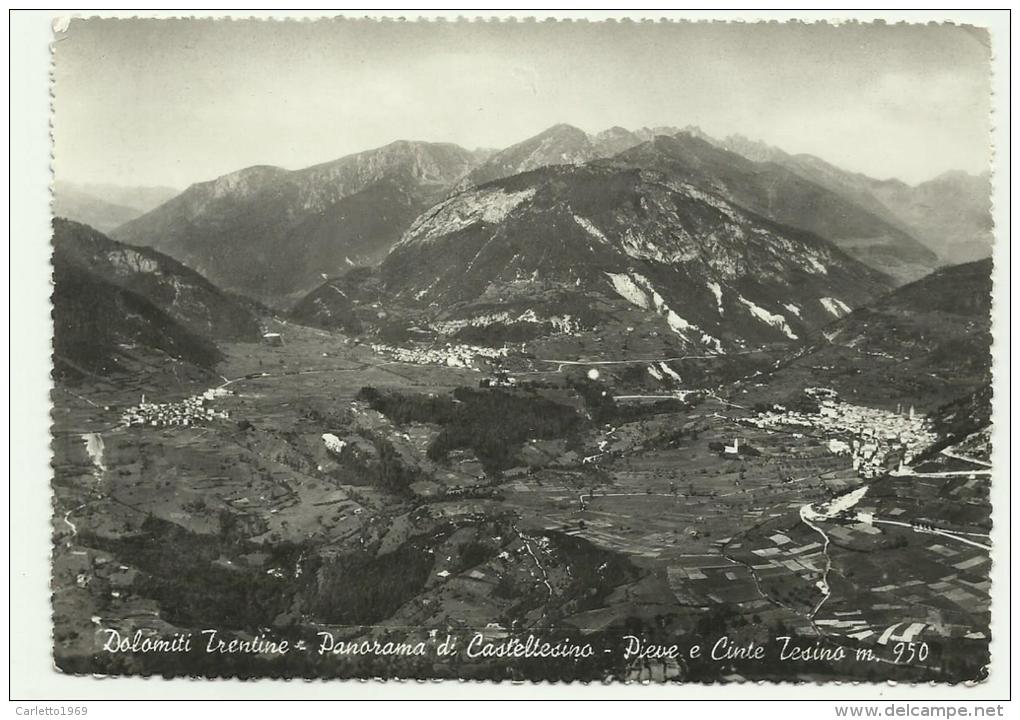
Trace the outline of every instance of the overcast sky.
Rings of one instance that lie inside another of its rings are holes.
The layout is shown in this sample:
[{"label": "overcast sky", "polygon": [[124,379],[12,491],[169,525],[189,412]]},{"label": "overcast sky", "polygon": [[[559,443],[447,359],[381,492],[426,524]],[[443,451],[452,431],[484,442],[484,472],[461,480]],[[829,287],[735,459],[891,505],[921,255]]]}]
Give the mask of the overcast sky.
[{"label": "overcast sky", "polygon": [[304,22],[129,20],[76,20],[58,38],[55,51],[56,175],[62,180],[182,187],[257,163],[299,168],[402,139],[453,142],[469,148],[508,146],[562,121],[593,133],[612,126],[698,125],[711,135],[743,134],[795,152],[812,153],[854,171],[918,182],[952,169],[984,171],[989,160],[989,49],[984,31],[956,26],[680,23],[413,23],[357,21]]}]

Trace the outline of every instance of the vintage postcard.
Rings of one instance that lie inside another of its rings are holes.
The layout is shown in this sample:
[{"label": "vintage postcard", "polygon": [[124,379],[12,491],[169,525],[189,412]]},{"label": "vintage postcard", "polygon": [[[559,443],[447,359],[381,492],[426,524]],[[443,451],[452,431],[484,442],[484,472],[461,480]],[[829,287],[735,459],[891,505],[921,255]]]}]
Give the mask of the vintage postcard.
[{"label": "vintage postcard", "polygon": [[324,19],[75,18],[56,26],[52,38],[52,659],[64,675],[212,678],[417,679],[690,683],[798,682],[979,684],[995,672],[993,587],[993,488],[1010,480],[992,460],[993,375],[992,51],[988,28],[962,23]]}]

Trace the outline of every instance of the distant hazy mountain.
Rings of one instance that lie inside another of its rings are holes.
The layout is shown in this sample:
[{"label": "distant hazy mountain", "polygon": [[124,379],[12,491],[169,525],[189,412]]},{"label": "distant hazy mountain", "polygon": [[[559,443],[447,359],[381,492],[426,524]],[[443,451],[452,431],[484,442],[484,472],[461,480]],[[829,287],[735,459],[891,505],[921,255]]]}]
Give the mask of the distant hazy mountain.
[{"label": "distant hazy mountain", "polygon": [[126,356],[156,350],[200,367],[210,367],[221,358],[215,342],[223,340],[255,341],[260,337],[260,325],[249,302],[226,294],[184,265],[151,249],[131,247],[112,240],[88,226],[58,218],[53,224],[55,351],[65,372],[103,375],[124,368]]},{"label": "distant hazy mountain", "polygon": [[117,230],[114,237],[127,243],[154,247],[188,264],[222,287],[270,302],[286,303],[318,284],[323,276],[336,275],[355,265],[378,262],[422,210],[441,198],[476,164],[476,155],[455,145],[399,141],[386,146],[293,172],[274,167],[256,166],[191,186],[179,196]]},{"label": "distant hazy mountain", "polygon": [[776,162],[783,163],[790,157],[787,153],[780,149],[762,142],[753,140],[739,134],[730,135],[719,142],[702,133],[700,138],[729,150],[755,162]]},{"label": "distant hazy mountain", "polygon": [[618,126],[615,126],[588,138],[592,148],[592,157],[609,157],[632,147],[644,141],[637,133]]},{"label": "distant hazy mountain", "polygon": [[175,189],[167,187],[132,187],[103,184],[78,184],[58,181],[53,185],[53,216],[67,218],[88,224],[102,231],[107,232],[143,214],[177,194]]},{"label": "distant hazy mountain", "polygon": [[127,186],[105,183],[86,183],[72,185],[81,191],[95,196],[112,203],[136,209],[142,212],[146,212],[165,202],[179,193],[179,189],[167,186]]},{"label": "distant hazy mountain", "polygon": [[972,175],[959,171],[948,172],[932,180],[913,186],[898,180],[879,180],[865,175],[844,170],[813,155],[803,154],[792,155],[770,145],[735,135],[713,143],[757,162],[772,162],[782,165],[806,179],[844,196],[875,215],[900,227],[939,256],[942,261],[952,264],[980,259],[991,255],[993,238],[993,221],[991,213],[991,187],[989,174]]},{"label": "distant hazy mountain", "polygon": [[991,185],[989,173],[974,176],[959,171],[946,173],[930,181],[912,187],[894,180],[873,185],[872,193],[882,202],[920,239],[949,263],[959,263],[988,257],[992,254],[994,223],[991,212]]},{"label": "distant hazy mountain", "polygon": [[[380,266],[379,277],[386,297],[398,305],[421,308],[445,326],[472,325],[594,326],[633,316],[676,336],[684,347],[717,352],[764,342],[797,340],[809,329],[835,319],[888,288],[892,280],[860,264],[815,234],[783,226],[734,205],[723,197],[666,174],[627,168],[588,165],[548,167],[504,179],[451,197],[421,215]],[[326,315],[334,303],[349,311],[349,294],[327,284],[303,302],[304,307]]]},{"label": "distant hazy mountain", "polygon": [[808,230],[834,242],[851,255],[870,266],[905,282],[924,276],[938,263],[936,255],[897,225],[867,209],[846,194],[834,191],[774,161],[759,162],[721,148],[685,131],[671,137],[661,136],[621,153],[608,162],[617,165],[658,170],[677,180],[688,182],[708,191],[719,193],[737,205],[781,223]]}]

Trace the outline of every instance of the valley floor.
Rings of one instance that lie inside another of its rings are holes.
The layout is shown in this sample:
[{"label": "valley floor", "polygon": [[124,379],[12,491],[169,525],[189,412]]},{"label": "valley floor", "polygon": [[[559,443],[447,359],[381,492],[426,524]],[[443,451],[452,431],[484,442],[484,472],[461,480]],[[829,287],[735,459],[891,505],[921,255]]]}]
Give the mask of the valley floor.
[{"label": "valley floor", "polygon": [[[54,634],[57,665],[68,672],[263,675],[717,680],[721,679],[974,680],[988,662],[990,525],[988,460],[970,448],[949,450],[923,467],[906,463],[866,480],[830,442],[855,439],[831,430],[756,422],[754,385],[690,387],[691,395],[618,385],[607,363],[585,362],[562,343],[554,355],[507,358],[515,386],[479,388],[499,363],[460,367],[402,361],[337,334],[281,323],[282,346],[234,343],[214,375],[165,382],[93,380],[54,392]],[[307,654],[282,660],[261,652],[240,659],[108,652],[108,638],[196,633],[209,628],[237,638],[271,636],[316,646],[320,637],[439,643],[449,634],[495,642],[536,633],[551,641],[582,638],[607,653],[589,662],[526,659],[504,662]],[[826,650],[824,660],[627,660],[620,646],[626,633],[659,642],[686,637],[736,646],[793,644]],[[482,414],[473,421],[478,432],[505,433],[509,456],[487,457],[487,441],[457,445],[458,413],[488,403],[486,392],[510,396],[507,412],[526,412],[527,403],[555,403],[564,408],[564,423],[517,442],[510,420]],[[438,402],[455,392],[447,423],[393,420],[415,403]],[[615,405],[600,416],[577,388],[585,381],[615,393]],[[395,411],[379,412],[365,388],[394,399]]]}]

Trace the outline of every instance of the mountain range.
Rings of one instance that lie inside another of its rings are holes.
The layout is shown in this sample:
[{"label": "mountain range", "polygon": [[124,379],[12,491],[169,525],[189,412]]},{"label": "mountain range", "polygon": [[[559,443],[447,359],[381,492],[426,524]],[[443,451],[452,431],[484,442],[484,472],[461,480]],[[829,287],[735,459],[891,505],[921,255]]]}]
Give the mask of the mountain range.
[{"label": "mountain range", "polygon": [[469,151],[451,144],[402,141],[297,171],[268,166],[251,167],[196,185],[139,217],[127,221],[110,233],[114,238],[133,245],[150,246],[184,262],[220,286],[280,307],[293,306],[325,279],[339,276],[359,265],[377,265],[421,214],[454,194],[545,167],[600,163],[654,170],[718,195],[736,206],[781,224],[811,232],[837,244],[848,254],[904,283],[925,275],[940,263],[940,258],[958,259],[987,253],[991,221],[981,179],[958,173],[914,187],[895,181],[880,181],[842,170],[811,156],[795,155],[735,135],[717,141],[696,127],[614,128],[592,135],[562,123],[506,149]]}]

